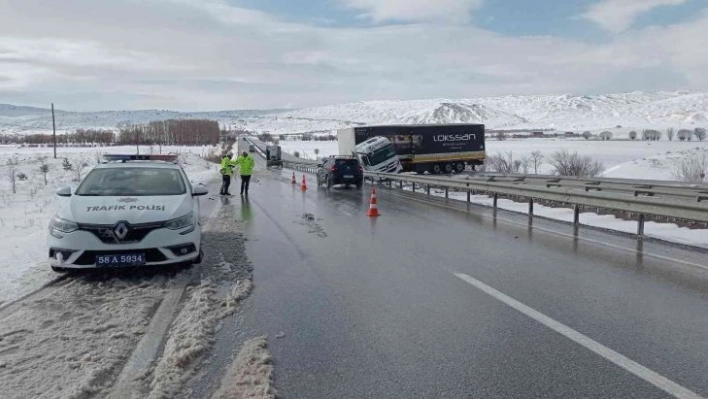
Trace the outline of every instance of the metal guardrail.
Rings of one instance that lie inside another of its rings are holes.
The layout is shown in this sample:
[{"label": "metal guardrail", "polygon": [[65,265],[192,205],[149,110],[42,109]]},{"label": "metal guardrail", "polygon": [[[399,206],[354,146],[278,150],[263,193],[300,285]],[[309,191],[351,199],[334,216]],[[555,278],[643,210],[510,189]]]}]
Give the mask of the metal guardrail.
[{"label": "metal guardrail", "polygon": [[[647,215],[660,216],[698,222],[708,222],[708,201],[702,202],[701,198],[686,196],[682,198],[674,193],[662,194],[658,191],[654,191],[654,195],[634,195],[624,188],[616,190],[609,187],[598,190],[586,190],[585,187],[566,185],[551,185],[529,184],[523,179],[508,180],[488,179],[461,179],[367,172],[365,177],[388,182],[390,188],[395,180],[399,182],[399,188],[403,189],[403,182],[411,183],[414,193],[417,185],[430,193],[430,187],[443,187],[447,198],[450,189],[466,192],[469,203],[472,192],[482,192],[492,196],[494,210],[496,211],[499,195],[527,198],[529,206],[529,218],[533,218],[533,206],[535,201],[543,200],[572,205],[574,212],[574,223],[577,227],[580,223],[580,207],[591,207],[635,213],[639,215],[637,233],[640,240],[644,235],[644,224]],[[679,191],[696,188],[683,186],[675,189]]]},{"label": "metal guardrail", "polygon": [[580,178],[545,175],[529,175],[513,174],[507,175],[495,173],[471,173],[466,176],[467,179],[491,181],[496,182],[510,182],[515,183],[520,182],[548,187],[582,188],[586,191],[606,191],[626,193],[635,196],[656,196],[692,199],[699,201],[708,201],[708,184],[691,184],[676,182],[629,179],[605,178]]},{"label": "metal guardrail", "polygon": [[[657,181],[605,178],[578,178],[542,175],[508,175],[493,173],[473,173],[464,177],[434,176],[365,172],[365,179],[387,182],[390,188],[396,180],[401,190],[405,182],[411,184],[415,193],[417,186],[429,193],[432,188],[443,188],[447,199],[450,189],[467,193],[467,202],[471,201],[472,192],[482,192],[492,197],[494,212],[498,207],[498,196],[522,197],[528,200],[528,215],[532,220],[534,201],[542,200],[571,205],[574,211],[574,224],[576,228],[580,225],[580,208],[586,207],[628,212],[638,214],[637,237],[642,240],[644,233],[644,226],[647,215],[659,216],[697,222],[708,222],[708,184],[687,184]],[[317,173],[317,161],[306,160],[290,161],[283,160],[284,167],[310,173]]]}]

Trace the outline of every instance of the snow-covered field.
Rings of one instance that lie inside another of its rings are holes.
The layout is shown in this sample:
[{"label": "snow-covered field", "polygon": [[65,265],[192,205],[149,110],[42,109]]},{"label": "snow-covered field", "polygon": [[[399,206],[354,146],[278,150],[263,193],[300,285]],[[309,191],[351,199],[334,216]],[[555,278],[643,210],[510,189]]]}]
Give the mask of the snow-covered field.
[{"label": "snow-covered field", "polygon": [[[0,302],[11,300],[41,285],[53,275],[46,262],[46,235],[49,220],[58,209],[63,199],[53,194],[57,188],[66,185],[77,186],[77,175],[75,171],[65,171],[62,166],[63,158],[67,157],[76,170],[78,165],[88,164],[82,171],[82,178],[104,153],[135,153],[135,147],[130,146],[74,148],[59,148],[55,160],[51,148],[22,148],[15,146],[0,146]],[[162,153],[180,153],[180,162],[193,183],[207,182],[218,177],[217,167],[201,158],[209,153],[214,147],[162,147]],[[40,158],[44,158],[49,167],[46,186],[40,168]],[[15,171],[16,179],[16,193],[13,192],[10,180],[11,169]],[[141,153],[150,153],[151,147],[141,147]],[[19,174],[25,174],[26,180],[20,180]],[[157,153],[159,147],[153,147],[152,152]]]}]

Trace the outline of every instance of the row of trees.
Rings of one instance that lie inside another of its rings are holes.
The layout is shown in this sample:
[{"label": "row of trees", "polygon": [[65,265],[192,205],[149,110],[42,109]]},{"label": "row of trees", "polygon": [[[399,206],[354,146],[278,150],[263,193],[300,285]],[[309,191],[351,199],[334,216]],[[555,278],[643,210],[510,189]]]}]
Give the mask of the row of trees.
[{"label": "row of trees", "polygon": [[[126,126],[122,126],[117,135],[113,130],[103,129],[79,129],[71,133],[57,134],[56,139],[58,146],[77,146],[96,145],[107,146],[117,144],[123,145],[140,143],[142,145],[213,145],[219,143],[222,133],[219,128],[218,122],[209,120],[167,120],[163,121],[155,121],[145,124],[137,124]],[[19,135],[0,135],[0,144],[23,144],[32,146],[53,144],[53,134],[39,134]]]},{"label": "row of trees", "polygon": [[[576,151],[572,153],[567,150],[563,149],[553,153],[548,159],[548,163],[554,168],[554,174],[562,176],[587,177],[593,177],[599,175],[605,170],[605,166],[601,162],[594,160],[591,157],[579,155]],[[485,162],[485,169],[490,171],[508,174],[519,173],[528,174],[533,167],[533,174],[538,174],[539,167],[543,164],[545,157],[541,151],[533,151],[530,156],[515,160],[512,152],[500,153],[494,155],[488,158]]]},{"label": "row of trees", "polygon": [[[106,145],[114,144],[116,140],[116,135],[112,130],[94,129],[79,129],[72,133],[60,134],[56,136],[57,143],[64,146],[69,145],[74,145],[78,146],[91,144]],[[53,144],[53,135],[49,134],[32,134],[16,137],[7,141],[14,141],[14,144],[26,144],[30,145]]]},{"label": "row of trees", "polygon": [[117,142],[120,144],[133,144],[138,143],[148,145],[214,145],[219,143],[221,134],[218,122],[210,120],[176,120],[157,121],[147,123],[149,124],[124,126],[120,128]]}]

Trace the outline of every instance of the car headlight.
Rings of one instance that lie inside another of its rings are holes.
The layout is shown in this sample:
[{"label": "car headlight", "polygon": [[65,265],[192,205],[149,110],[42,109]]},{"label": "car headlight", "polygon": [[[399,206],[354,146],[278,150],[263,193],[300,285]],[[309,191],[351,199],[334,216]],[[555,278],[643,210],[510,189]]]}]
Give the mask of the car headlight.
[{"label": "car headlight", "polygon": [[66,233],[70,233],[75,231],[79,229],[78,225],[75,222],[55,216],[50,223],[50,230],[60,232]]},{"label": "car headlight", "polygon": [[192,211],[184,216],[170,220],[165,223],[165,227],[173,230],[177,230],[189,227],[193,227],[194,223],[194,215]]}]

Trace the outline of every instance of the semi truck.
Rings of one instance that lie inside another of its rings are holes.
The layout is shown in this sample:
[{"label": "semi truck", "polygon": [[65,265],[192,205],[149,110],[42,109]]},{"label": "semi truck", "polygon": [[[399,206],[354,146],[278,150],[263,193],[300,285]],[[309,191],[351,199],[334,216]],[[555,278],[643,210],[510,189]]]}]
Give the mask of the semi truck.
[{"label": "semi truck", "polygon": [[[338,130],[339,153],[343,155],[356,155],[366,170],[394,172],[400,171],[437,174],[444,173],[461,173],[468,165],[472,168],[483,164],[486,156],[485,149],[485,126],[481,124],[442,124],[438,125],[398,125],[362,126]],[[393,163],[394,157],[400,166],[394,169]]]}]

